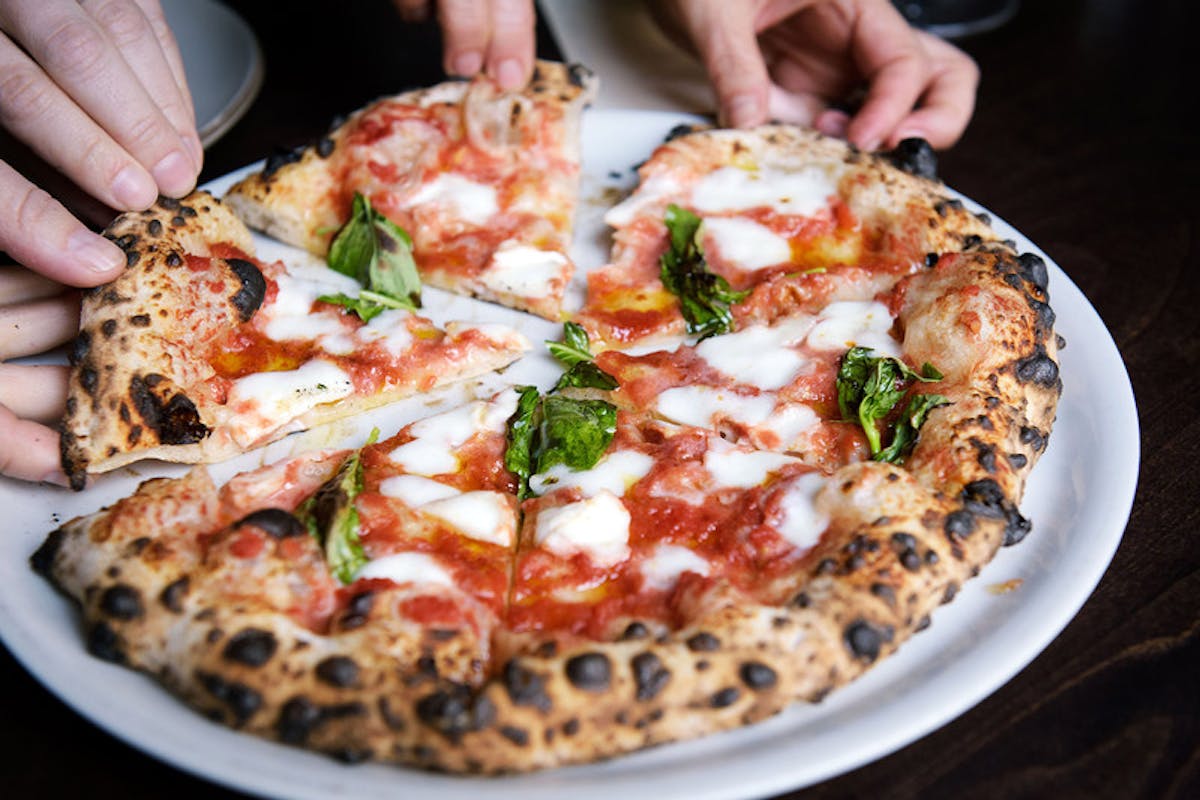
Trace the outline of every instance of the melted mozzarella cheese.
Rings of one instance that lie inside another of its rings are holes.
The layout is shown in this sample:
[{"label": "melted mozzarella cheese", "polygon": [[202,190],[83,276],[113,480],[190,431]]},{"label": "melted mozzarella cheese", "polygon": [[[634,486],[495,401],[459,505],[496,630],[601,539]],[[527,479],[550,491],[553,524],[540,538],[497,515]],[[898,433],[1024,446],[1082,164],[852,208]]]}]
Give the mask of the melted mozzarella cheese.
[{"label": "melted mozzarella cheese", "polygon": [[452,497],[432,501],[421,506],[420,511],[447,523],[470,538],[507,547],[514,543],[516,519],[513,508],[506,495],[499,492],[481,490],[465,492]]},{"label": "melted mozzarella cheese", "polygon": [[591,470],[575,471],[563,464],[556,464],[544,473],[539,473],[530,477],[530,488],[539,495],[555,489],[566,488],[577,488],[584,497],[593,497],[605,491],[616,496],[623,496],[627,489],[647,474],[654,464],[653,457],[631,450],[619,450],[605,455]]},{"label": "melted mozzarella cheese", "polygon": [[705,385],[693,385],[667,389],[655,399],[654,408],[664,417],[676,423],[700,427],[711,428],[718,419],[728,419],[753,427],[768,421],[775,410],[776,398],[770,393],[748,396]]},{"label": "melted mozzarella cheese", "polygon": [[744,451],[721,446],[720,440],[715,440],[705,455],[704,466],[713,478],[715,488],[751,488],[764,482],[769,474],[791,463],[797,463],[796,459],[777,453],[766,451]]},{"label": "melted mozzarella cheese", "polygon": [[311,340],[321,336],[339,334],[343,329],[339,312],[327,311],[312,313],[312,306],[320,296],[342,293],[356,296],[360,288],[356,281],[330,269],[318,267],[296,268],[295,273],[280,274],[274,278],[277,289],[273,302],[260,310],[264,334],[274,341]]},{"label": "melted mozzarella cheese", "polygon": [[562,558],[582,553],[598,566],[611,566],[626,560],[630,553],[628,545],[630,514],[618,497],[606,490],[595,496],[575,503],[543,510],[538,514],[534,542]]},{"label": "melted mozzarella cheese", "polygon": [[837,193],[836,184],[825,170],[814,165],[797,171],[768,168],[750,170],[727,166],[709,173],[697,182],[692,191],[692,204],[701,213],[715,213],[727,211],[742,211],[765,206],[781,214],[810,216],[829,206],[829,198]]},{"label": "melted mozzarella cheese", "polygon": [[778,437],[779,441],[778,447],[782,449],[792,449],[798,443],[798,439],[806,432],[818,424],[820,420],[815,410],[809,406],[796,403],[791,403],[779,408],[766,420],[758,427],[762,431],[771,433]]},{"label": "melted mozzarella cheese", "polygon": [[480,276],[481,283],[495,291],[530,298],[540,298],[550,296],[556,282],[560,282],[568,262],[565,256],[559,252],[540,249],[508,240],[500,245],[493,255],[490,265]]},{"label": "melted mozzarella cheese", "polygon": [[400,356],[412,347],[413,337],[406,324],[413,314],[403,309],[388,309],[377,315],[364,326],[355,331],[355,338],[364,344],[377,342],[393,356]]},{"label": "melted mozzarella cheese", "polygon": [[424,184],[407,201],[405,205],[409,207],[428,204],[448,208],[456,218],[477,226],[484,225],[499,209],[496,191],[493,187],[473,181],[463,176],[452,173],[441,173],[433,180]]},{"label": "melted mozzarella cheese", "polygon": [[646,585],[651,588],[664,591],[669,590],[677,583],[680,576],[685,572],[691,572],[704,576],[709,575],[710,565],[706,560],[691,550],[677,545],[659,544],[648,558],[641,562],[640,568]]},{"label": "melted mozzarella cheese", "polygon": [[806,316],[789,319],[775,326],[753,326],[728,334],[705,339],[696,346],[696,353],[715,369],[741,383],[769,390],[778,389],[792,382],[807,363],[805,356],[789,346],[802,341],[812,325],[812,319]]},{"label": "melted mozzarella cheese", "polygon": [[388,478],[381,482],[379,489],[381,494],[398,500],[413,508],[417,508],[427,503],[456,496],[462,493],[456,488],[420,475],[399,475]]},{"label": "melted mozzarella cheese", "polygon": [[706,253],[714,250],[723,260],[743,270],[756,270],[790,261],[792,253],[788,240],[764,226],[749,219],[738,218],[706,217],[703,223]]},{"label": "melted mozzarella cheese", "polygon": [[368,561],[356,575],[356,579],[372,578],[389,580],[397,584],[435,584],[453,586],[454,582],[450,575],[433,557],[423,553],[406,552],[393,554]]},{"label": "melted mozzarella cheese", "polygon": [[391,451],[388,458],[409,472],[419,475],[429,476],[457,472],[461,465],[454,451],[474,435],[485,433],[504,433],[508,419],[516,409],[517,393],[509,389],[490,401],[477,401],[421,420],[413,424],[409,430],[414,438]]},{"label": "melted mozzarella cheese", "polygon": [[241,446],[249,446],[265,434],[282,427],[319,405],[330,403],[353,394],[353,384],[349,375],[328,361],[314,360],[294,370],[257,373],[237,379],[230,388],[227,407],[238,416],[231,434]]},{"label": "melted mozzarella cheese", "polygon": [[670,175],[654,175],[643,182],[632,195],[608,210],[603,217],[605,224],[615,228],[621,228],[629,225],[638,217],[653,207],[673,196],[678,196],[683,189],[678,181]]},{"label": "melted mozzarella cheese", "polygon": [[807,344],[814,349],[843,351],[854,346],[870,348],[883,355],[899,358],[900,354],[899,344],[889,333],[894,321],[886,306],[878,301],[839,301],[829,305],[821,311],[817,323],[808,335]]},{"label": "melted mozzarella cheese", "polygon": [[775,523],[776,531],[799,549],[809,549],[818,542],[822,533],[829,526],[830,518],[817,507],[817,496],[826,484],[825,478],[817,473],[809,473],[796,478],[781,497],[779,517]]}]

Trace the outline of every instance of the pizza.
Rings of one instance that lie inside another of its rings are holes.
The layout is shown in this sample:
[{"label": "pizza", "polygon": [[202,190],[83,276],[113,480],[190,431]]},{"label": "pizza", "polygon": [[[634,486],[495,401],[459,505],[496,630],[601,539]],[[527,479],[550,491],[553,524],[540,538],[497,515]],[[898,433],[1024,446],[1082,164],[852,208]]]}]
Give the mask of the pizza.
[{"label": "pizza", "polygon": [[539,61],[529,84],[520,91],[502,91],[487,77],[450,82],[382,99],[355,113],[313,145],[269,159],[261,171],[236,184],[224,198],[250,226],[317,254],[325,254],[333,232],[349,218],[354,194],[365,196],[380,212],[412,234],[422,279],[430,285],[500,303],[557,321],[573,268],[568,252],[580,178],[579,117],[595,90],[595,77],[581,66]]},{"label": "pizza", "polygon": [[[1005,546],[1022,541],[1032,527],[1018,508],[1030,471],[1047,445],[1061,388],[1046,265],[1036,254],[1020,254],[929,175],[931,153],[913,141],[888,154],[870,154],[800,129],[768,125],[752,131],[682,130],[642,165],[640,186],[608,215],[615,229],[612,258],[587,276],[587,302],[548,349],[563,369],[554,385],[508,385],[496,392],[344,448],[302,453],[216,484],[202,466],[181,478],[148,480],[134,495],[53,531],[32,557],[32,566],[82,607],[89,652],[152,674],[202,712],[244,731],[355,761],[373,759],[454,772],[494,774],[580,763],[754,723],[798,702],[819,702],[931,624],[931,614]],[[346,310],[315,305],[305,318]],[[365,194],[356,213],[376,214]]]},{"label": "pizza", "polygon": [[527,339],[509,327],[451,322],[443,329],[408,308],[376,308],[359,317],[337,302],[354,302],[363,288],[356,279],[319,264],[264,262],[254,258],[250,232],[222,203],[204,191],[179,201],[162,199],[151,210],[121,215],[105,234],[125,250],[129,267],[117,280],[84,294],[80,332],[75,342],[61,440],[64,471],[74,488],[82,489],[89,474],[105,472],[143,458],[193,463],[221,461],[289,434],[506,366],[528,349]]}]

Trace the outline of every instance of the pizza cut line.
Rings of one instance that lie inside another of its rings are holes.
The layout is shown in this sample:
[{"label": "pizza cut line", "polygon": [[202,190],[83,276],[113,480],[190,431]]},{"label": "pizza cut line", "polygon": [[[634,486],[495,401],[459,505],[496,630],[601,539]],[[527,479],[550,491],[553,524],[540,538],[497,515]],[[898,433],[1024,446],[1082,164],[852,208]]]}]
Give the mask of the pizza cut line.
[{"label": "pizza cut line", "polygon": [[[89,652],[153,674],[198,709],[241,730],[355,761],[374,759],[456,772],[497,774],[579,763],[753,723],[800,701],[818,701],[899,647],[1003,546],[1019,542],[1031,528],[1017,507],[1030,471],[1045,448],[1061,387],[1045,265],[1035,254],[1019,255],[934,181],[896,168],[922,166],[928,151],[910,143],[888,160],[791,127],[770,126],[752,131],[689,131],[668,141],[641,167],[642,184],[609,215],[616,229],[612,263],[589,274],[589,302],[551,349],[565,371],[554,387],[519,386],[415,422],[361,448],[305,453],[215,485],[202,467],[179,479],[147,481],[132,497],[56,529],[32,557],[33,567],[82,606]],[[262,311],[253,328],[323,325]],[[298,316],[345,321],[346,308],[311,305]]]}]

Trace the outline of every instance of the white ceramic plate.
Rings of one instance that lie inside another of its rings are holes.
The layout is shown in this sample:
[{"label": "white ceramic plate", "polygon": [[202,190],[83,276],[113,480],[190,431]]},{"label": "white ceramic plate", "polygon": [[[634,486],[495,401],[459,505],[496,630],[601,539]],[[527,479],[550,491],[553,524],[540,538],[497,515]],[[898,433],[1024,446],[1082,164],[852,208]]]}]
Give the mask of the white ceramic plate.
[{"label": "white ceramic plate", "polygon": [[263,59],[257,40],[250,28],[234,11],[214,0],[161,0],[163,12],[177,40],[195,107],[198,134],[205,148],[216,141],[244,115],[257,95],[263,80]]},{"label": "white ceramic plate", "polygon": [[[932,626],[863,677],[817,706],[800,705],[757,726],[626,756],[603,764],[553,770],[533,775],[482,779],[439,775],[383,765],[344,766],[326,758],[233,732],[195,714],[147,678],[85,654],[75,609],[28,569],[27,559],[51,529],[72,516],[90,512],[127,494],[147,476],[182,473],[178,466],[147,465],[106,476],[82,494],[0,480],[0,508],[6,509],[0,540],[0,634],[14,655],[48,687],[85,716],[132,744],[179,767],[247,791],[296,798],[405,798],[537,800],[569,796],[574,800],[646,797],[697,800],[768,795],[812,783],[885,755],[953,719],[1005,683],[1043,649],[1071,619],[1100,579],[1121,537],[1134,494],[1139,455],[1136,409],[1126,372],[1114,344],[1093,307],[1057,266],[1051,264],[1051,297],[1067,347],[1062,354],[1063,397],[1050,447],[1035,470],[1022,509],[1034,522],[1033,532],[1021,545],[1004,550],[951,604],[935,612]],[[575,255],[582,266],[602,263],[608,238],[599,217],[613,190],[633,185],[632,165],[644,159],[681,116],[658,112],[592,111],[584,119],[585,188]],[[298,435],[214,468],[217,479],[308,447],[343,441],[357,444],[373,424],[389,436],[404,422],[428,411],[430,402],[453,403],[485,387],[461,388],[383,409],[347,425]],[[557,336],[557,325],[483,303],[428,290],[426,304],[436,318],[473,318],[518,323],[534,342]],[[557,371],[543,355],[524,360],[506,375],[506,380],[546,382]],[[296,252],[261,239],[261,255],[297,257]],[[999,220],[996,226],[1028,251],[1038,248]],[[987,589],[1015,579],[1020,587],[1002,594]],[[230,176],[213,184],[220,192],[234,179]]]}]

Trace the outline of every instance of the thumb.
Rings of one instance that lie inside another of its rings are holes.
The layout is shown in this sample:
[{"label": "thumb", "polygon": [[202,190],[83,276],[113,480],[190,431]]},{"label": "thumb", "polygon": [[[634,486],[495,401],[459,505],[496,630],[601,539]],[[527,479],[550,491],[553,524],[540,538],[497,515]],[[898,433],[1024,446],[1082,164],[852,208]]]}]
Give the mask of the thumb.
[{"label": "thumb", "polygon": [[692,28],[693,42],[705,66],[716,92],[721,123],[733,127],[748,127],[764,123],[768,117],[768,93],[770,78],[758,43],[751,16],[738,4],[710,1],[706,20],[696,20]]}]

